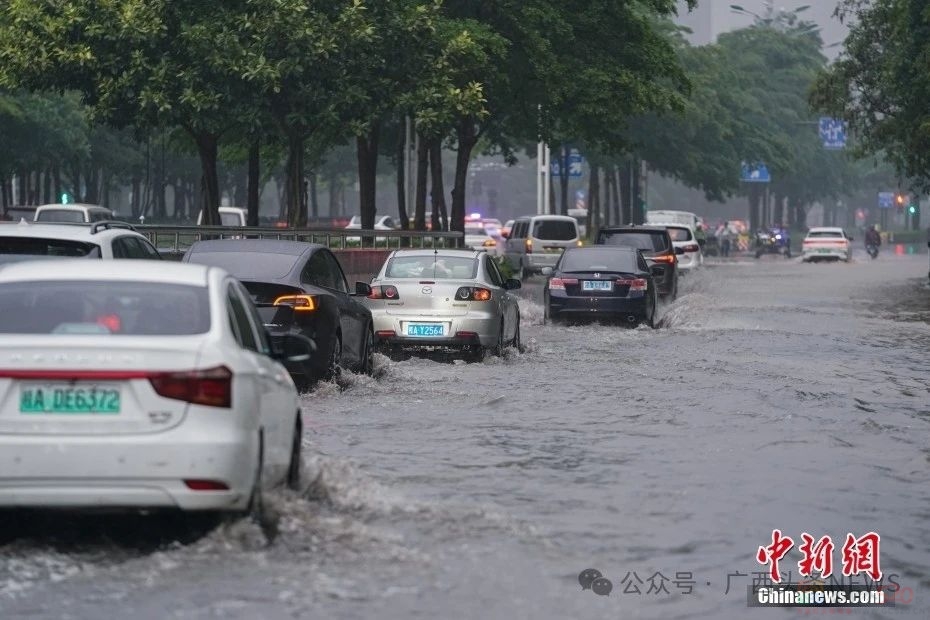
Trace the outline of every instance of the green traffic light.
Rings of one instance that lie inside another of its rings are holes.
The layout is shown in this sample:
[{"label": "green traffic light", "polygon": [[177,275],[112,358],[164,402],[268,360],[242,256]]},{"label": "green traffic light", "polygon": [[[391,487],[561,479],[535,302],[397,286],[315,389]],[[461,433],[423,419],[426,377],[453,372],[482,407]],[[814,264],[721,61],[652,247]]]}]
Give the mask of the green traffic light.
[{"label": "green traffic light", "polygon": [[908,209],[908,213],[912,215],[916,213],[917,211],[917,207],[914,205],[909,205]]}]

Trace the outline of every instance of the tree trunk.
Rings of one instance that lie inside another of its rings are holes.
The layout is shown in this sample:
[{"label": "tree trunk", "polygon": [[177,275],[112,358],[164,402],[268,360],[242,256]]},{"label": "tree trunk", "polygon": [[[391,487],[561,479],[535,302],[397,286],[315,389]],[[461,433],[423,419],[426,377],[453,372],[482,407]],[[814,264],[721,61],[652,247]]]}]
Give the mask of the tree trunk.
[{"label": "tree trunk", "polygon": [[187,208],[186,201],[186,183],[181,179],[176,179],[173,186],[174,200],[174,216],[175,220],[180,221],[186,217],[186,212]]},{"label": "tree trunk", "polygon": [[749,190],[749,220],[750,234],[753,235],[760,229],[760,216],[759,209],[761,201],[760,185],[756,183],[751,183]]},{"label": "tree trunk", "polygon": [[629,222],[624,219],[624,208],[622,198],[622,188],[620,184],[621,175],[620,171],[622,168],[618,166],[611,166],[610,170],[613,205],[613,225],[622,225]]},{"label": "tree trunk", "polygon": [[206,226],[219,226],[221,223],[218,210],[220,203],[218,172],[217,162],[218,158],[218,135],[202,132],[193,136],[198,149],[201,166],[201,193],[202,201],[200,207],[203,214],[202,223]]},{"label": "tree trunk", "polygon": [[472,151],[478,140],[477,131],[474,120],[469,117],[459,119],[456,129],[457,141],[456,165],[452,197],[452,201],[449,227],[450,231],[464,232],[466,198],[465,194],[468,171]]},{"label": "tree trunk", "polygon": [[134,220],[140,215],[141,201],[141,179],[135,175],[131,180],[132,193],[130,206],[131,214]]},{"label": "tree trunk", "polygon": [[111,173],[101,169],[100,196],[100,202],[103,207],[110,209],[111,207],[110,188],[111,178]]},{"label": "tree trunk", "polygon": [[41,173],[39,170],[35,170],[33,179],[34,183],[32,197],[32,204],[38,205],[41,198]]},{"label": "tree trunk", "polygon": [[7,189],[8,185],[8,181],[6,176],[0,176],[0,207],[4,211],[3,215],[5,215],[7,207],[9,206]]},{"label": "tree trunk", "polygon": [[796,207],[797,208],[796,221],[797,228],[802,231],[807,228],[807,206],[798,200]]},{"label": "tree trunk", "polygon": [[774,195],[774,202],[772,206],[772,217],[773,223],[780,226],[784,224],[784,196],[781,194],[776,192]]},{"label": "tree trunk", "polygon": [[311,213],[314,218],[319,218],[319,204],[318,187],[319,177],[318,173],[314,168],[309,175],[309,196]]},{"label": "tree trunk", "polygon": [[56,200],[60,200],[62,193],[62,187],[61,172],[60,168],[57,164],[53,169],[52,178],[53,176],[54,193]]},{"label": "tree trunk", "polygon": [[425,215],[428,177],[429,141],[423,136],[418,133],[417,148],[416,182],[415,191],[415,221],[414,228],[419,231],[423,231],[427,230]]},{"label": "tree trunk", "polygon": [[247,198],[246,202],[247,212],[247,226],[259,226],[259,209],[260,185],[261,181],[260,174],[261,155],[260,150],[261,144],[259,138],[254,138],[250,144],[248,153],[247,188]]},{"label": "tree trunk", "polygon": [[356,138],[359,186],[359,203],[362,229],[370,230],[374,228],[377,211],[376,197],[377,183],[377,167],[381,128],[381,122],[375,121],[366,133]]},{"label": "tree trunk", "polygon": [[589,171],[589,181],[587,201],[586,205],[587,211],[586,231],[589,239],[596,239],[597,217],[596,219],[597,198],[599,191],[598,167],[592,164]]},{"label": "tree trunk", "polygon": [[620,195],[621,206],[620,225],[625,225],[633,222],[633,187],[631,174],[632,166],[632,161],[627,161],[617,168],[619,179]]},{"label": "tree trunk", "polygon": [[641,162],[637,157],[630,161],[631,191],[631,204],[630,221],[635,224],[639,225],[643,224],[645,220],[644,205],[642,194]]},{"label": "tree trunk", "polygon": [[435,138],[430,141],[429,148],[429,163],[431,175],[431,198],[432,220],[432,229],[436,231],[443,231],[448,230],[447,209],[444,193],[445,193],[443,175],[442,152],[442,138]]},{"label": "tree trunk", "polygon": [[563,145],[560,150],[559,163],[560,177],[561,215],[567,215],[569,207],[568,201],[569,199],[569,149]]},{"label": "tree trunk", "polygon": [[51,191],[52,193],[52,177],[50,169],[46,169],[43,176],[43,204],[58,203],[58,198],[52,198]]},{"label": "tree trunk", "polygon": [[288,155],[286,169],[286,187],[285,192],[287,207],[287,220],[290,227],[295,228],[305,228],[307,223],[307,211],[304,196],[303,166],[304,152],[304,138],[301,132],[293,130],[288,140]]}]

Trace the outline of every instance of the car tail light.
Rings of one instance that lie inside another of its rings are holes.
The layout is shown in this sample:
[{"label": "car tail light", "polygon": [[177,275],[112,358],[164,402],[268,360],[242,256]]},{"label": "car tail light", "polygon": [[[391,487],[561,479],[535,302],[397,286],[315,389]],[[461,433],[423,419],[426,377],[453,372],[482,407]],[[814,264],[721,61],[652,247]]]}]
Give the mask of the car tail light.
[{"label": "car tail light", "polygon": [[491,291],[487,289],[478,287],[460,287],[457,291],[455,297],[456,301],[489,301],[492,297]]},{"label": "car tail light", "polygon": [[645,279],[618,279],[615,283],[619,286],[629,286],[629,291],[646,291],[648,287],[648,281]]},{"label": "car tail light", "polygon": [[399,300],[399,290],[394,286],[388,285],[386,286],[378,286],[372,287],[372,290],[368,297],[370,299],[376,299]]},{"label": "car tail light", "polygon": [[555,277],[550,279],[549,284],[550,290],[565,290],[566,285],[577,285],[579,281],[573,278],[557,278]]},{"label": "car tail light", "polygon": [[675,254],[665,254],[653,257],[649,260],[659,263],[674,264],[677,262],[677,258]]},{"label": "car tail light", "polygon": [[396,332],[393,330],[383,330],[375,332],[378,338],[392,338],[396,337]]},{"label": "car tail light", "polygon": [[163,397],[208,406],[227,408],[232,406],[231,398],[232,388],[232,372],[225,365],[209,369],[177,372],[154,373],[148,377],[151,384],[156,393]]},{"label": "car tail light", "polygon": [[583,240],[578,240],[577,242],[577,246],[579,247],[583,247],[584,243]]},{"label": "car tail light", "polygon": [[112,333],[118,333],[121,329],[121,319],[119,315],[113,314],[109,314],[103,315],[97,317],[96,323],[101,326],[105,327]]},{"label": "car tail light", "polygon": [[533,251],[533,243],[532,239],[526,239],[525,242],[525,249],[526,253],[532,253]]},{"label": "car tail light", "polygon": [[291,306],[295,311],[302,312],[308,312],[317,310],[317,303],[315,297],[308,295],[285,295],[275,299],[273,305],[278,306]]},{"label": "car tail light", "polygon": [[185,479],[184,483],[187,488],[194,491],[224,491],[229,490],[228,485],[224,482],[212,480],[190,479]]},{"label": "car tail light", "polygon": [[683,247],[684,252],[689,253],[693,252],[697,252],[700,250],[700,246],[697,244],[690,244]]}]

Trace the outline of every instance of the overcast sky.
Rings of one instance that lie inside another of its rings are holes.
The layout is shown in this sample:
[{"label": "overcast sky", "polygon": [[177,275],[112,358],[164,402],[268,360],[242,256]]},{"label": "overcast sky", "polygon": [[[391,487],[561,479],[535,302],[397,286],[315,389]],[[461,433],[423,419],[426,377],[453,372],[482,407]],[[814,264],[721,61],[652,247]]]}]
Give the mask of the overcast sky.
[{"label": "overcast sky", "polygon": [[[765,9],[765,0],[698,0],[698,7],[689,14],[685,0],[679,0],[679,23],[687,26],[695,32],[690,38],[693,44],[700,45],[711,42],[721,33],[751,25],[754,17],[736,13],[729,8],[734,4],[741,6],[747,10],[761,15]],[[826,45],[844,41],[848,29],[833,16],[837,0],[775,0],[776,8],[789,10],[805,5],[811,7],[800,14],[805,20],[815,22],[822,28],[821,35]],[[838,46],[823,51],[832,60],[842,49]]]}]

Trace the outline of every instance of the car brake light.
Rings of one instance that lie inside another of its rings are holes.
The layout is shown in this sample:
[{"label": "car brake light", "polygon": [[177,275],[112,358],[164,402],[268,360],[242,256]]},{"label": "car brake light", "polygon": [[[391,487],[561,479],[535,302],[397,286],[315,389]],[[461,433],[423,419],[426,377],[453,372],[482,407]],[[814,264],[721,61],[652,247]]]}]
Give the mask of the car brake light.
[{"label": "car brake light", "polygon": [[283,306],[285,305],[293,307],[294,311],[305,312],[314,311],[318,308],[314,297],[309,295],[287,295],[276,298],[273,305],[278,306]]},{"label": "car brake light", "polygon": [[395,286],[387,285],[389,286],[377,286],[373,287],[368,297],[370,299],[378,299],[399,300],[399,292]]},{"label": "car brake light", "polygon": [[471,287],[460,287],[457,291],[455,297],[456,301],[489,301],[492,297],[491,291],[485,288]]},{"label": "car brake light", "polygon": [[184,483],[187,488],[194,491],[224,491],[229,490],[228,485],[224,482],[212,480],[188,479],[185,479]]},{"label": "car brake light", "polygon": [[527,254],[528,253],[532,253],[533,251],[533,243],[532,239],[527,238],[525,242],[525,246]]},{"label": "car brake light", "polygon": [[629,291],[646,291],[648,287],[648,280],[644,279],[618,279],[615,283],[619,286],[629,286]]},{"label": "car brake light", "polygon": [[550,290],[565,290],[566,285],[577,285],[580,280],[573,278],[559,278],[555,277],[550,279],[549,284]]},{"label": "car brake light", "polygon": [[105,327],[112,333],[118,333],[121,329],[121,319],[119,315],[113,314],[109,314],[103,315],[97,317],[96,323],[101,326]]},{"label": "car brake light", "polygon": [[155,373],[148,376],[149,380],[155,392],[165,398],[214,407],[230,408],[232,404],[231,394],[232,390],[232,372],[226,366],[220,366],[211,369],[174,372]]},{"label": "car brake light", "polygon": [[649,260],[659,263],[673,264],[677,262],[677,257],[673,254],[666,254],[653,257]]},{"label": "car brake light", "polygon": [[700,251],[700,246],[697,244],[690,244],[683,247],[683,250],[688,253]]}]

